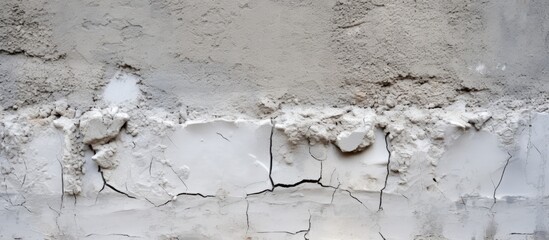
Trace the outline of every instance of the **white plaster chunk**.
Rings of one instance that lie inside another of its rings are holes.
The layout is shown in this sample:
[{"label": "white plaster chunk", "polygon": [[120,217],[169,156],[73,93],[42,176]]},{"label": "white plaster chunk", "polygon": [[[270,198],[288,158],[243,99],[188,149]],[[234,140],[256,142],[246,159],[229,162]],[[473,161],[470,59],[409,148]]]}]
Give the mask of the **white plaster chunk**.
[{"label": "white plaster chunk", "polygon": [[353,131],[345,131],[340,133],[337,137],[336,143],[335,143],[342,152],[352,152],[357,150],[361,150],[366,147],[370,145],[373,141],[373,126],[366,127],[365,126],[357,128]]},{"label": "white plaster chunk", "polygon": [[112,144],[107,144],[103,145],[95,145],[91,147],[96,151],[95,155],[90,159],[94,160],[102,169],[110,169],[115,167],[118,165],[116,160],[113,158],[116,152],[116,145]]},{"label": "white plaster chunk", "polygon": [[468,112],[465,110],[465,106],[463,102],[458,102],[447,111],[440,115],[444,121],[450,124],[463,129],[467,129],[473,126],[479,131],[485,123],[492,117],[491,113],[487,111],[478,110],[474,112]]},{"label": "white plaster chunk", "polygon": [[62,117],[53,121],[53,125],[57,128],[58,128],[64,131],[65,132],[74,132],[77,128],[76,122],[72,119],[66,118],[67,117]]},{"label": "white plaster chunk", "polygon": [[110,108],[102,111],[94,109],[83,114],[80,120],[80,130],[83,135],[83,142],[86,144],[102,144],[107,142],[117,136],[121,128],[126,122],[129,118],[129,114],[118,112],[118,108]]},{"label": "white plaster chunk", "polygon": [[62,117],[53,122],[54,126],[63,130],[65,136],[64,139],[64,147],[62,160],[60,160],[63,170],[63,182],[64,192],[75,195],[80,193],[82,190],[81,185],[82,187],[81,177],[83,174],[81,168],[84,162],[82,154],[82,145],[79,141],[79,135],[77,128],[76,120]]},{"label": "white plaster chunk", "polygon": [[359,153],[350,155],[342,155],[339,151],[333,147],[329,149],[327,160],[323,162],[323,169],[321,182],[326,185],[338,186],[342,189],[357,191],[379,191],[384,185],[387,172],[386,167],[388,160],[388,155],[384,138],[383,130],[377,129],[375,131],[376,141],[371,147]]},{"label": "white plaster chunk", "polygon": [[492,117],[492,114],[486,111],[479,111],[481,112],[476,112],[472,114],[469,117],[469,118],[468,122],[472,124],[478,130],[480,130],[485,123]]},{"label": "white plaster chunk", "polygon": [[342,152],[346,152],[361,151],[370,145],[375,140],[373,131],[375,126],[376,114],[370,109],[365,109],[352,107],[346,108],[322,108],[324,109],[299,107],[293,108],[283,109],[283,113],[280,117],[276,119],[276,128],[283,130],[288,137],[290,142],[295,143],[306,140],[312,144],[321,143],[325,144],[334,143],[339,147]]}]

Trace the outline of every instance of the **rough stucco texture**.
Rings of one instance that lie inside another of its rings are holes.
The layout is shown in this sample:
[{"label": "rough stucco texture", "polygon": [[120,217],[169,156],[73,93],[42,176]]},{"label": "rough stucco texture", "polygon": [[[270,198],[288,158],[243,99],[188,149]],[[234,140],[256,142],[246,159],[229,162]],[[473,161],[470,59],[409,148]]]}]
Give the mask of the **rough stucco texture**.
[{"label": "rough stucco texture", "polygon": [[2,0],[0,8],[0,239],[470,239],[547,239],[548,235],[548,193],[549,95],[549,0],[259,0],[255,1],[147,0]]}]

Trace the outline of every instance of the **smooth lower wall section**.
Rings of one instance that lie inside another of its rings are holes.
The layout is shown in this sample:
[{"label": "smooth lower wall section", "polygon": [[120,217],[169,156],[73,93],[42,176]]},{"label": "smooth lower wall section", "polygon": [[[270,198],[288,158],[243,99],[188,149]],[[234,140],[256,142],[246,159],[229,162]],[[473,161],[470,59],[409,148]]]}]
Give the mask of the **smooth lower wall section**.
[{"label": "smooth lower wall section", "polygon": [[[4,120],[3,137],[0,222],[0,239],[544,239],[546,235],[548,170],[546,162],[548,153],[549,115],[533,113],[527,125],[519,130],[515,147],[502,148],[497,136],[488,131],[464,130],[449,139],[437,162],[427,157],[430,145],[419,137],[411,142],[407,153],[414,162],[410,164],[395,162],[399,147],[388,128],[375,127],[373,142],[362,151],[344,153],[335,144],[307,141],[290,142],[284,130],[277,127],[277,120],[221,120],[178,124],[150,118],[155,124],[138,132],[129,124],[123,125],[125,116],[112,110],[96,113],[84,114],[78,123],[61,118],[50,122]],[[110,115],[110,121],[94,122],[96,114],[101,120]],[[24,139],[31,131],[33,138]],[[73,149],[81,149],[76,155]]]}]

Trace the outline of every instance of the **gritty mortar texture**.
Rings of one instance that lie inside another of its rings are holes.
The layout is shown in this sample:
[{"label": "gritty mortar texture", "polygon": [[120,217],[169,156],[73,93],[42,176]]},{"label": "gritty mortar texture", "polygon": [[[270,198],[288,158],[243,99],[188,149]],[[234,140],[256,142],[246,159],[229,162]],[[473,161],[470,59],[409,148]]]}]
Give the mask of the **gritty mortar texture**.
[{"label": "gritty mortar texture", "polygon": [[359,0],[157,1],[95,0],[79,1],[7,0],[0,2],[0,196],[0,239],[417,239],[547,239],[548,148],[549,1],[488,0],[400,1]]}]

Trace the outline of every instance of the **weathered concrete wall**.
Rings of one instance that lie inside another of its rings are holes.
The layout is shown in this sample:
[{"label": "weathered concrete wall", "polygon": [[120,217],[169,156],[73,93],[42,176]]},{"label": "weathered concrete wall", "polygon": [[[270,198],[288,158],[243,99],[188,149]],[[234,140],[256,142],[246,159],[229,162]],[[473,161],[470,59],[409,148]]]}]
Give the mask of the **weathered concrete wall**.
[{"label": "weathered concrete wall", "polygon": [[453,0],[433,1],[326,0],[194,1],[163,0],[155,1],[98,0],[78,1],[8,0],[0,2],[0,205],[0,239],[118,239],[122,238],[177,239],[546,239],[547,226],[547,124],[549,67],[549,2],[532,0],[474,1]]}]

